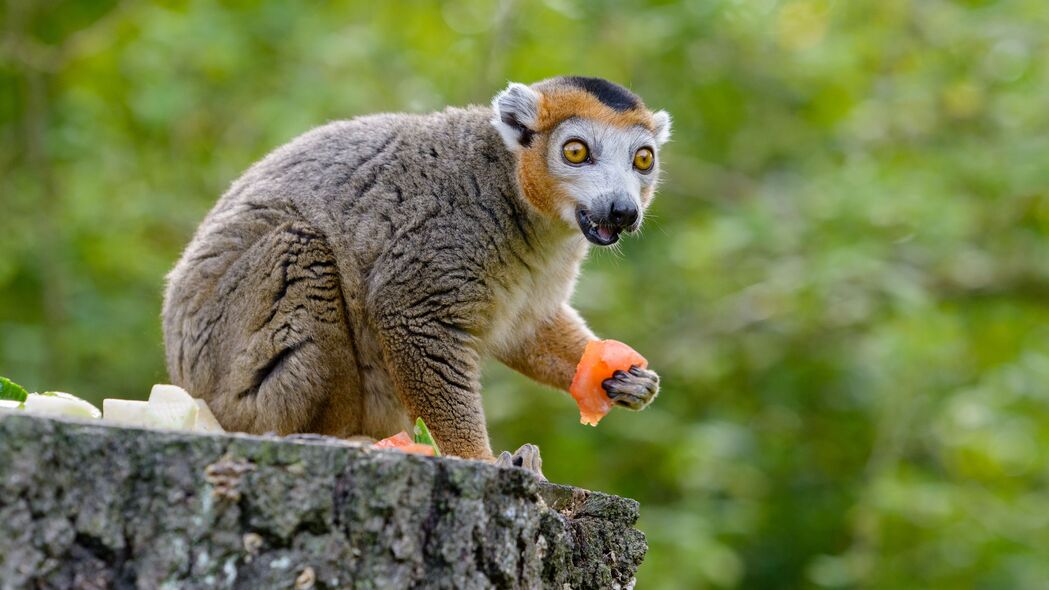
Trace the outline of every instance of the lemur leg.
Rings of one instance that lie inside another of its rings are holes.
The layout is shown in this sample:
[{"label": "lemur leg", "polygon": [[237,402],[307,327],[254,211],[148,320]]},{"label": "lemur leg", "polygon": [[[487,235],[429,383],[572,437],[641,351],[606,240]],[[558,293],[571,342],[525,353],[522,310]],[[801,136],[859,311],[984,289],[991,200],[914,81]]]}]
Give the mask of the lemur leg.
[{"label": "lemur leg", "polygon": [[[570,386],[587,343],[596,338],[583,322],[576,311],[566,304],[549,320],[539,325],[531,337],[522,338],[516,347],[499,355],[499,360],[508,366],[539,382],[567,391]],[[655,372],[633,366],[628,372],[616,371],[613,377],[604,381],[602,386],[615,404],[633,410],[641,410],[653,401],[658,394],[659,378]]]},{"label": "lemur leg", "polygon": [[359,434],[360,400],[354,391],[356,374],[352,347],[334,255],[322,235],[302,222],[287,222],[271,230],[230,263],[192,318],[184,318],[182,335],[184,358],[169,360],[171,376],[195,395],[206,398],[219,421],[229,430],[259,433],[273,431],[282,434],[307,431],[338,436]]},{"label": "lemur leg", "polygon": [[[469,459],[494,460],[490,447],[480,393],[479,370],[479,355],[472,343],[472,336],[440,318],[425,315],[415,316],[404,313],[404,307],[392,306],[392,313],[374,315],[386,365],[397,395],[413,422],[418,416],[424,420],[443,453]],[[385,299],[381,293],[376,299]]]},{"label": "lemur leg", "polygon": [[[524,334],[517,346],[498,355],[500,361],[536,381],[565,391],[569,388],[579,360],[587,343],[595,338],[574,309],[564,304],[549,321],[540,324],[533,334]],[[503,467],[520,467],[533,472],[545,480],[541,469],[542,461],[538,446],[529,443],[522,446],[512,454],[506,451],[500,454],[496,464]]]}]

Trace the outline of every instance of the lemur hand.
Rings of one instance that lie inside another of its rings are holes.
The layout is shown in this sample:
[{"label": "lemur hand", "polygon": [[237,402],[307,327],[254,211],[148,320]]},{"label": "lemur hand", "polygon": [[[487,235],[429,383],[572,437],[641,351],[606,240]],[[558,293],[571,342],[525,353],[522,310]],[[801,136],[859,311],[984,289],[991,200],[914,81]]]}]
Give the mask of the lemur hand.
[{"label": "lemur hand", "polygon": [[527,443],[523,445],[512,455],[507,451],[503,451],[496,460],[496,465],[500,467],[519,467],[536,474],[540,479],[545,481],[546,479],[541,470],[542,460],[540,456],[539,448],[533,444]]},{"label": "lemur hand", "polygon": [[618,370],[614,372],[612,377],[602,382],[602,387],[615,404],[635,411],[643,409],[655,399],[659,390],[659,377],[655,372],[643,369],[635,365],[627,371]]}]

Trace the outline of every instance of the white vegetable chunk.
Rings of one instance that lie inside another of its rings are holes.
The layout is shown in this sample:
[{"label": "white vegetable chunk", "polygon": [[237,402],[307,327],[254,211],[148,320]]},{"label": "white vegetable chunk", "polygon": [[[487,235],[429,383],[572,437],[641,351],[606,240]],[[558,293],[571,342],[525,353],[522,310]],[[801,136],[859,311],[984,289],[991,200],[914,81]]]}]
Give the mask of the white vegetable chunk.
[{"label": "white vegetable chunk", "polygon": [[195,426],[195,430],[203,432],[225,432],[224,428],[220,424],[211,411],[205,400],[201,399],[194,399],[195,402],[198,406],[199,412]]},{"label": "white vegetable chunk", "polygon": [[196,425],[199,412],[199,408],[194,399],[183,389],[174,385],[158,384],[153,386],[148,402],[155,421],[154,425],[159,428],[192,430]]},{"label": "white vegetable chunk", "polygon": [[120,424],[151,428],[179,430],[192,430],[196,428],[200,411],[195,399],[181,388],[171,385],[158,384],[153,387],[148,401],[123,400],[119,399],[107,399],[103,401],[104,419]]},{"label": "white vegetable chunk", "polygon": [[148,402],[142,401],[115,399],[104,399],[103,404],[103,420],[130,426],[153,427],[153,419]]},{"label": "white vegetable chunk", "polygon": [[24,409],[29,412],[46,415],[96,419],[101,417],[101,412],[93,405],[70,394],[59,392],[47,392],[42,394],[34,393],[29,394],[24,404]]},{"label": "white vegetable chunk", "polygon": [[150,403],[158,402],[167,403],[191,404],[195,403],[193,398],[190,394],[180,387],[168,384],[156,384],[152,387],[149,399]]}]

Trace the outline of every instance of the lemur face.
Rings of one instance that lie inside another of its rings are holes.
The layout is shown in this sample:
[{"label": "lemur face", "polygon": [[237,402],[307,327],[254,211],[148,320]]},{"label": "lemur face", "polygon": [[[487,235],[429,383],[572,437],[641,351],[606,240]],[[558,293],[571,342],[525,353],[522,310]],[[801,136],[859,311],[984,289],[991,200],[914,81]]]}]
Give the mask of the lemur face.
[{"label": "lemur face", "polygon": [[590,242],[603,246],[614,244],[623,231],[634,231],[640,226],[644,211],[652,201],[659,174],[658,148],[670,138],[670,119],[668,113],[648,111],[638,97],[621,87],[601,79],[569,77],[546,80],[530,87],[513,83],[495,98],[493,123],[509,149],[518,155],[517,176],[524,197],[539,211],[557,217],[578,228]]}]

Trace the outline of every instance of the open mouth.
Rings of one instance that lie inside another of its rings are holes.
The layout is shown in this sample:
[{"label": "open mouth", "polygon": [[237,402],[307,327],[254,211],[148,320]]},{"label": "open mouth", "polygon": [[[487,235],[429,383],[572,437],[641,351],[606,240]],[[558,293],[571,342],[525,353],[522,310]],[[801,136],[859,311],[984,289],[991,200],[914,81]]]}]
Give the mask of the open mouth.
[{"label": "open mouth", "polygon": [[592,243],[602,246],[608,246],[617,242],[622,228],[599,224],[592,221],[587,211],[580,209],[577,212],[577,222],[584,236]]}]

